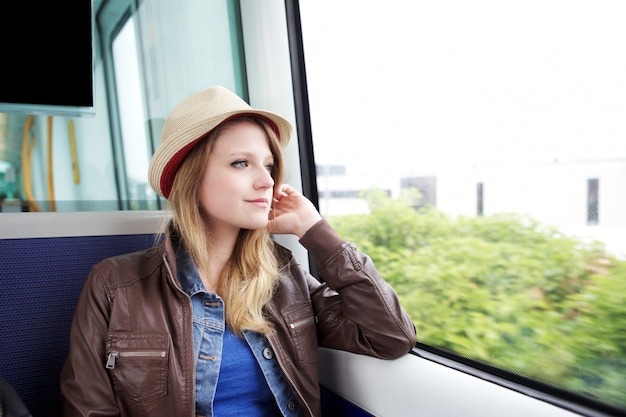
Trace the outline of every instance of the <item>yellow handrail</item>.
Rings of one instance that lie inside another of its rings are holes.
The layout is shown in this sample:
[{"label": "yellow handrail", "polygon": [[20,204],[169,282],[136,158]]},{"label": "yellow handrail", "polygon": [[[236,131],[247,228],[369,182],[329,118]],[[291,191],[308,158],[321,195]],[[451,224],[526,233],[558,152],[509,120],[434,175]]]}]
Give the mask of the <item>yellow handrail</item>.
[{"label": "yellow handrail", "polygon": [[80,177],[78,159],[76,144],[75,134],[73,120],[69,118],[68,125],[69,140],[70,148],[70,152],[72,164],[73,178],[75,184],[80,184]]},{"label": "yellow handrail", "polygon": [[22,153],[21,157],[22,163],[22,186],[28,205],[29,211],[36,212],[40,212],[41,210],[40,206],[36,202],[32,193],[32,172],[31,159],[32,151],[36,141],[36,137],[34,135],[33,138],[32,143],[29,143],[30,131],[33,121],[33,115],[28,115],[24,125],[22,143]]}]

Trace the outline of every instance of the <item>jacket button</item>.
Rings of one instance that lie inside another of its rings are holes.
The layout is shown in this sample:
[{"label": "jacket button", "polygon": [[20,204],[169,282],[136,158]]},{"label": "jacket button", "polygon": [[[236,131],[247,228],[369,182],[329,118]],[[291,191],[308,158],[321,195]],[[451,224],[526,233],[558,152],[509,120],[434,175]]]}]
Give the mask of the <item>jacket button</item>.
[{"label": "jacket button", "polygon": [[269,348],[265,348],[263,351],[263,357],[266,359],[272,359],[274,355],[272,350]]},{"label": "jacket button", "polygon": [[296,410],[296,406],[295,401],[291,400],[288,404],[287,406],[289,410],[290,411],[294,411]]}]

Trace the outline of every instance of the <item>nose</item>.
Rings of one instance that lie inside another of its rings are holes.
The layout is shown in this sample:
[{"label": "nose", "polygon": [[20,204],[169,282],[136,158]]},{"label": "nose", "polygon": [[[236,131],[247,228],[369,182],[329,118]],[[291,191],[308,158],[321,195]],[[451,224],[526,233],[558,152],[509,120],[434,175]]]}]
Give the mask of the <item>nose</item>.
[{"label": "nose", "polygon": [[258,189],[268,189],[273,187],[275,183],[270,171],[263,167],[259,170],[254,186]]}]

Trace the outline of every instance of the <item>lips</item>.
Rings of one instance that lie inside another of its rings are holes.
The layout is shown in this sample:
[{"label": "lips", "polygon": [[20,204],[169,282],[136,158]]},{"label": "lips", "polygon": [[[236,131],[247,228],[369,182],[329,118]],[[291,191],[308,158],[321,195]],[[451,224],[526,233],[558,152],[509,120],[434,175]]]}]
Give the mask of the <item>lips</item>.
[{"label": "lips", "polygon": [[261,208],[268,208],[269,206],[269,200],[265,198],[260,198],[258,199],[250,200],[246,200],[250,203]]}]

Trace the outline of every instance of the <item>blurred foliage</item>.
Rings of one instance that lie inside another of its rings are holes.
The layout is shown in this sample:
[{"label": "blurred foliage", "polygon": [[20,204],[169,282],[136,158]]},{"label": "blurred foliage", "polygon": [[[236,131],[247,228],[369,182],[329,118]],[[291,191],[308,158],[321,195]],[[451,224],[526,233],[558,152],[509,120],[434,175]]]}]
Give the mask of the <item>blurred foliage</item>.
[{"label": "blurred foliage", "polygon": [[409,205],[416,195],[406,195],[399,199],[391,199],[378,190],[370,190],[364,194],[370,207],[371,214],[331,217],[327,219],[342,237],[354,243],[372,258],[384,278],[396,289],[403,305],[415,322],[420,342],[435,346],[576,392],[593,399],[626,409],[626,262],[612,257],[599,242],[589,243],[567,236],[528,217],[511,212],[479,217],[451,217],[433,208],[412,209]]}]

